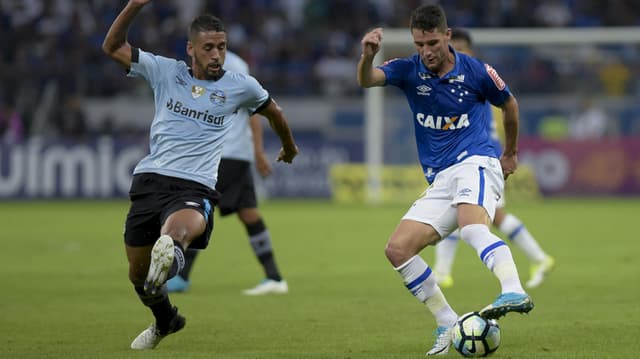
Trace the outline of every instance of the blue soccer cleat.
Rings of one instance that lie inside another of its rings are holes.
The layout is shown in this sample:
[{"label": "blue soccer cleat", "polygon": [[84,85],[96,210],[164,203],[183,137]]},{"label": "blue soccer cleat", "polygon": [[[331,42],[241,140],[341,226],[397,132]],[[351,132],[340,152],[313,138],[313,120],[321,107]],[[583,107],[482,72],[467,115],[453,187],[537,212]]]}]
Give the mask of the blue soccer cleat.
[{"label": "blue soccer cleat", "polygon": [[177,275],[172,278],[166,282],[168,292],[184,292],[188,290],[190,286],[190,281],[186,280],[182,277],[179,275]]},{"label": "blue soccer cleat", "polygon": [[511,293],[504,293],[499,295],[493,303],[482,309],[479,313],[484,319],[497,319],[505,315],[510,312],[527,313],[533,309],[534,304],[530,296],[525,293],[524,294],[509,292]]},{"label": "blue soccer cleat", "polygon": [[445,355],[448,353],[452,340],[451,341],[452,331],[452,327],[440,326],[435,330],[434,335],[436,339],[434,344],[432,348],[425,354],[428,356],[436,356]]}]

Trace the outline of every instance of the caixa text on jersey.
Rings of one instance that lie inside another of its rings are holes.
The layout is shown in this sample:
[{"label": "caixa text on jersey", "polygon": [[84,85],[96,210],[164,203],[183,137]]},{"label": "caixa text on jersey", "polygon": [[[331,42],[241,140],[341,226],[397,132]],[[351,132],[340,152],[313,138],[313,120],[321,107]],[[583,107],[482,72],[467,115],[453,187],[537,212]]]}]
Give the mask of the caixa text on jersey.
[{"label": "caixa text on jersey", "polygon": [[459,116],[440,116],[426,115],[426,117],[423,113],[419,113],[416,115],[416,119],[421,126],[432,129],[453,130],[470,126],[468,115],[466,113]]}]

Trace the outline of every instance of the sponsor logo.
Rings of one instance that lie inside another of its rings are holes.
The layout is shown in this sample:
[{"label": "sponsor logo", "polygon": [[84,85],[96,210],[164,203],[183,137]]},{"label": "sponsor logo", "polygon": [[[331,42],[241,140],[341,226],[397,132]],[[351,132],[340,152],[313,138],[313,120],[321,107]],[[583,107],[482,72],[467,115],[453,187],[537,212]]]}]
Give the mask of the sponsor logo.
[{"label": "sponsor logo", "polygon": [[486,63],[485,66],[487,72],[496,86],[499,90],[504,90],[506,86],[505,82],[502,80],[496,70]]},{"label": "sponsor logo", "polygon": [[200,204],[196,202],[191,201],[187,201],[186,200],[185,205],[193,207],[198,207],[199,209],[200,205]]},{"label": "sponsor logo", "polygon": [[218,106],[224,104],[226,101],[226,94],[221,90],[217,89],[213,91],[209,97],[209,99],[213,104]]},{"label": "sponsor logo", "polygon": [[166,108],[170,111],[176,114],[179,114],[183,116],[219,126],[223,126],[225,115],[220,115],[210,114],[207,110],[203,111],[199,111],[194,109],[189,108],[179,101],[175,101],[171,98],[166,104]]},{"label": "sponsor logo", "polygon": [[449,83],[456,83],[454,82],[464,83],[465,77],[464,73],[455,77],[449,79]]},{"label": "sponsor logo", "polygon": [[425,115],[421,113],[416,114],[416,119],[421,126],[428,128],[434,129],[449,130],[453,130],[462,128],[470,126],[468,114],[463,114],[459,116],[450,117],[448,116],[441,116]]},{"label": "sponsor logo", "polygon": [[417,87],[418,93],[417,91],[417,95],[424,96],[428,96],[431,94],[429,93],[432,89],[432,88],[426,85],[421,85]]},{"label": "sponsor logo", "polygon": [[465,197],[469,197],[471,195],[472,191],[470,188],[463,188],[458,192],[458,196]]},{"label": "sponsor logo", "polygon": [[195,99],[199,97],[203,94],[205,93],[205,88],[196,85],[192,85],[191,93],[193,98]]}]

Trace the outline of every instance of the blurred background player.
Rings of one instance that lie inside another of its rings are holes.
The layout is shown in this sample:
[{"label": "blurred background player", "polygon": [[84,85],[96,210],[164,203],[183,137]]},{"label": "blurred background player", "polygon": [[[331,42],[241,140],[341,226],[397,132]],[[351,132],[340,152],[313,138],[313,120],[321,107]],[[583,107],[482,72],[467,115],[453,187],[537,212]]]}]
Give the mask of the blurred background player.
[{"label": "blurred background player", "polygon": [[[540,285],[546,276],[554,268],[555,260],[543,250],[520,219],[504,210],[505,200],[502,196],[496,209],[493,225],[517,247],[525,254],[531,263],[529,280],[524,284],[529,288],[534,288]],[[457,230],[436,245],[434,271],[439,285],[443,288],[450,288],[454,283],[451,273],[460,234],[460,230]],[[472,45],[472,39],[468,31],[460,28],[452,29],[450,43],[456,51],[475,57]],[[501,115],[501,111],[492,111],[493,107],[487,101],[487,110],[494,119],[490,122],[490,135],[498,157],[502,154],[502,148],[497,123]]]},{"label": "blurred background player", "polygon": [[[257,286],[243,291],[245,295],[283,294],[288,293],[288,285],[279,272],[274,256],[270,234],[257,207],[257,201],[252,171],[253,162],[259,174],[263,177],[270,175],[272,170],[271,165],[264,151],[261,121],[260,115],[251,115],[244,109],[240,109],[227,135],[223,149],[219,168],[216,190],[222,194],[217,204],[221,217],[236,213],[239,219],[244,225],[249,237],[249,242],[265,273],[265,278]],[[167,282],[168,292],[184,292],[190,287],[190,274],[199,251],[194,249],[189,249],[185,254],[185,266],[180,273]],[[249,74],[248,64],[241,58],[231,51],[227,51],[224,69],[244,74]]]},{"label": "blurred background player", "polygon": [[130,345],[132,349],[153,349],[168,335],[177,332],[185,326],[186,320],[171,303],[166,286],[166,281],[181,271],[184,265],[184,251],[189,247],[203,249],[207,247],[213,228],[213,208],[219,197],[215,188],[223,143],[238,110],[242,108],[265,115],[282,144],[278,159],[291,164],[298,150],[282,110],[256,79],[248,75],[225,71],[223,67],[227,44],[226,29],[220,19],[211,15],[200,15],[190,23],[186,50],[191,59],[190,67],[183,61],[156,55],[131,46],[127,39],[133,20],[150,0],[130,0],[115,19],[104,39],[102,49],[108,56],[127,70],[129,76],[140,76],[148,82],[154,93],[155,111],[150,130],[149,140],[150,153],[136,164],[129,194],[131,203],[126,220],[124,237],[126,253],[129,264],[129,279],[142,303],[152,311],[155,321],[135,338]]}]

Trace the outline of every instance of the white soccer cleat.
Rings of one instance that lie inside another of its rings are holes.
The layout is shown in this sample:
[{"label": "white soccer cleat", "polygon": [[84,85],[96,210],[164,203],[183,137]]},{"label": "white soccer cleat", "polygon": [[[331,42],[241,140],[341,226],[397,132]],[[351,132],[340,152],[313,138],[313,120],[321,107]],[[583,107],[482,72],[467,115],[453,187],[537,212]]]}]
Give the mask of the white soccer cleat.
[{"label": "white soccer cleat", "polygon": [[288,286],[285,280],[278,281],[271,279],[265,279],[254,287],[249,289],[243,290],[243,294],[247,295],[254,296],[269,294],[284,294],[288,293]]},{"label": "white soccer cleat", "polygon": [[151,260],[147,276],[144,285],[144,291],[148,294],[156,294],[164,284],[174,259],[174,244],[172,238],[167,235],[162,235],[156,242],[153,247],[151,253]]},{"label": "white soccer cleat", "polygon": [[150,349],[154,349],[163,338],[159,333],[157,329],[155,324],[153,324],[143,331],[135,338],[131,344],[131,349],[141,350]]},{"label": "white soccer cleat", "polygon": [[176,309],[176,315],[171,321],[169,330],[161,331],[155,324],[151,324],[148,328],[143,331],[135,338],[131,344],[131,349],[141,350],[154,349],[162,339],[168,335],[176,332],[180,330],[185,326],[186,322],[185,318],[178,314]]},{"label": "white soccer cleat", "polygon": [[426,354],[426,356],[434,356],[445,355],[448,353],[452,340],[452,327],[441,326],[436,329],[434,334],[436,338],[436,340],[433,346]]},{"label": "white soccer cleat", "polygon": [[548,274],[554,269],[555,264],[555,260],[552,256],[547,256],[542,262],[531,265],[531,275],[529,281],[525,284],[527,288],[535,288],[539,286],[543,281]]}]

